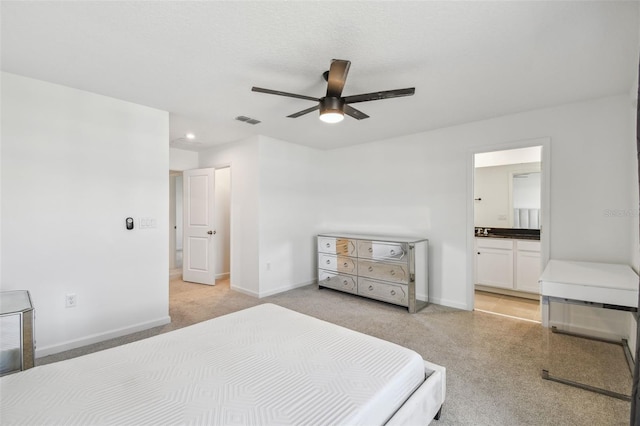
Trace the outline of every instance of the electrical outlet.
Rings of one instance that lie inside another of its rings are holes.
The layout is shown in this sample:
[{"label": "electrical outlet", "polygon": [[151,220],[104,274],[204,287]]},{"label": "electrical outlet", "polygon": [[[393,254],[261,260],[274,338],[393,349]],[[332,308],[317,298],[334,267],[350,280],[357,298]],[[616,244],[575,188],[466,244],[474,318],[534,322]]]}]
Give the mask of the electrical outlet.
[{"label": "electrical outlet", "polygon": [[74,293],[67,293],[65,296],[66,309],[67,308],[76,307],[77,305],[77,295]]}]

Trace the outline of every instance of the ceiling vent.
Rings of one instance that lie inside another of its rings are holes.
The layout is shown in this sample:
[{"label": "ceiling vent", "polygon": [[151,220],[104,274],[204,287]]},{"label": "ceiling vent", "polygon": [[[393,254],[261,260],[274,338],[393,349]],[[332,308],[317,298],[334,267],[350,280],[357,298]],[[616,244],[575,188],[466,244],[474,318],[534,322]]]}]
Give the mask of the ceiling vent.
[{"label": "ceiling vent", "polygon": [[249,117],[243,116],[239,116],[235,118],[236,120],[247,123],[253,125],[255,125],[261,122],[261,121]]}]

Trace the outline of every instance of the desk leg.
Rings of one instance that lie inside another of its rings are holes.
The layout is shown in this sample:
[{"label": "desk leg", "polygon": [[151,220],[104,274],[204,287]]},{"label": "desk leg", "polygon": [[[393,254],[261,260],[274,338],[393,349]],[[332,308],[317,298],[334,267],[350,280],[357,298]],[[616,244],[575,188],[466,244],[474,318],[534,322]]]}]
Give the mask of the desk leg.
[{"label": "desk leg", "polygon": [[631,396],[626,395],[604,389],[573,381],[557,377],[551,376],[547,370],[543,369],[542,372],[542,379],[556,382],[597,393],[601,394],[618,399],[630,402],[631,400]]},{"label": "desk leg", "polygon": [[550,305],[549,296],[542,296],[541,299],[541,314],[542,326],[546,328],[550,327],[549,326],[550,320]]},{"label": "desk leg", "polygon": [[[631,396],[596,387],[589,385],[550,375],[548,370],[543,369],[541,375],[543,380],[548,380],[589,391],[601,394],[618,399],[630,402],[631,400]],[[594,337],[570,332],[557,329],[554,325],[551,328],[553,333],[568,335],[606,343],[619,345],[622,346],[625,356],[631,372],[633,372],[633,362],[628,347],[627,341],[623,339],[619,341]]]}]

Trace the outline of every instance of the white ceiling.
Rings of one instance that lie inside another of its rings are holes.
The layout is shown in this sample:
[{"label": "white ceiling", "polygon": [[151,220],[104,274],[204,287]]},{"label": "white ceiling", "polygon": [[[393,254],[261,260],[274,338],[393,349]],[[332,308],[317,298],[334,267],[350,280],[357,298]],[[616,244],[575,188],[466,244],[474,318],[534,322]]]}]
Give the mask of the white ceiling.
[{"label": "white ceiling", "polygon": [[[41,2],[1,1],[2,70],[166,110],[171,113],[171,140],[175,141],[192,131],[197,137],[195,146],[173,141],[172,145],[196,150],[258,134],[315,147],[328,149],[429,130],[516,112],[631,91],[638,72],[639,3],[610,1],[414,2],[284,2],[248,1],[192,2],[103,1],[99,2],[61,1]],[[363,103],[355,106],[372,117],[361,122],[347,117],[342,123],[331,125],[320,122],[315,112],[294,120],[285,116],[314,105],[308,101],[250,92],[252,85],[317,97],[323,96],[327,86],[320,76],[333,58],[348,59],[352,64],[343,95],[416,86],[415,96]],[[240,114],[263,121],[255,127],[233,119]]]}]

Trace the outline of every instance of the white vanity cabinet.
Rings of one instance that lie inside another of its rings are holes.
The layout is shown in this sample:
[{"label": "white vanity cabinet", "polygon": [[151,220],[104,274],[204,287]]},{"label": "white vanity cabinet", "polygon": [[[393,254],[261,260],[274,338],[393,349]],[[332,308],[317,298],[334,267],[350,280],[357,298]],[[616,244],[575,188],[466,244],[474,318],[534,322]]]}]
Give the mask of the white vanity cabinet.
[{"label": "white vanity cabinet", "polygon": [[513,240],[481,238],[476,238],[476,283],[484,285],[513,289],[514,285],[514,269]]},{"label": "white vanity cabinet", "polygon": [[428,302],[428,240],[419,238],[389,237],[353,234],[320,234],[317,241],[318,255],[318,284],[320,288],[325,287],[407,307],[410,313],[414,313]]},{"label": "white vanity cabinet", "polygon": [[478,285],[539,294],[539,286],[538,282],[541,272],[540,242],[536,240],[520,240],[501,238],[476,238],[475,275],[475,283]]},{"label": "white vanity cabinet", "polygon": [[540,245],[540,241],[534,241],[516,240],[516,256],[515,263],[516,267],[515,282],[515,289],[521,291],[536,293],[540,293],[539,279],[542,272],[541,264]]}]

